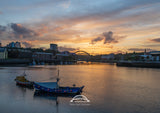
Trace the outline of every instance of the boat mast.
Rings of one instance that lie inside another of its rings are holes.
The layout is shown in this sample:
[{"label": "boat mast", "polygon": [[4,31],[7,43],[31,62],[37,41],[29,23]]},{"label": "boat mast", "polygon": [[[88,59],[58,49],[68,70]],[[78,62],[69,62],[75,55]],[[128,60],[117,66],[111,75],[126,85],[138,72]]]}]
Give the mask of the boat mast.
[{"label": "boat mast", "polygon": [[24,76],[26,76],[25,69],[23,75]]},{"label": "boat mast", "polygon": [[59,76],[59,69],[58,67],[58,73],[57,82],[58,88],[59,86],[59,79],[60,81]]}]

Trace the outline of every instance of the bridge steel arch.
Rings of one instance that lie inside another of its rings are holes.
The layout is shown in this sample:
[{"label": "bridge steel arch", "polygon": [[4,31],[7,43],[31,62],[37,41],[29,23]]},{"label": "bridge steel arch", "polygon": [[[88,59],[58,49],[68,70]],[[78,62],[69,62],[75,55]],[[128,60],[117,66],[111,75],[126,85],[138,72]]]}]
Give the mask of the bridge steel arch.
[{"label": "bridge steel arch", "polygon": [[79,50],[75,52],[75,54],[78,53],[82,52],[83,53],[88,54],[86,55],[91,56],[88,52],[81,50]]},{"label": "bridge steel arch", "polygon": [[[75,52],[75,53],[77,57],[79,60],[78,56],[80,56],[76,54],[77,53],[86,53],[84,54],[88,57],[84,60],[86,61],[90,61],[92,56],[87,52],[82,50],[79,50]],[[83,58],[82,57],[82,59],[83,59]]]}]

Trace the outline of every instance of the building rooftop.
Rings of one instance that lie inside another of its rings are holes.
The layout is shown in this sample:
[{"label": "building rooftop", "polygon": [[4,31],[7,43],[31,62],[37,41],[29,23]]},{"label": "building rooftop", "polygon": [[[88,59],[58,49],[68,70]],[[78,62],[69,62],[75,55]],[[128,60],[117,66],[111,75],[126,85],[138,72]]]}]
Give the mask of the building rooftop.
[{"label": "building rooftop", "polygon": [[150,52],[151,55],[158,54],[160,54],[160,51],[154,51]]},{"label": "building rooftop", "polygon": [[0,52],[2,52],[6,51],[6,48],[0,48]]},{"label": "building rooftop", "polygon": [[37,54],[45,54],[52,55],[52,53],[48,53],[42,52],[34,52]]}]

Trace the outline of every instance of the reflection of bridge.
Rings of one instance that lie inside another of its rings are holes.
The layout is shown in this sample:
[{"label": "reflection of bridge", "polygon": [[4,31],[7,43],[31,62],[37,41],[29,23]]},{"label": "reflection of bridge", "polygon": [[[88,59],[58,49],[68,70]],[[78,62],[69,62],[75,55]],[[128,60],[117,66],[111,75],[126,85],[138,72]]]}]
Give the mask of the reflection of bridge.
[{"label": "reflection of bridge", "polygon": [[[79,50],[75,52],[76,56],[76,60],[89,61],[90,61],[91,57],[91,56],[88,52],[81,50]],[[84,53],[82,54],[76,54],[78,53]]]}]

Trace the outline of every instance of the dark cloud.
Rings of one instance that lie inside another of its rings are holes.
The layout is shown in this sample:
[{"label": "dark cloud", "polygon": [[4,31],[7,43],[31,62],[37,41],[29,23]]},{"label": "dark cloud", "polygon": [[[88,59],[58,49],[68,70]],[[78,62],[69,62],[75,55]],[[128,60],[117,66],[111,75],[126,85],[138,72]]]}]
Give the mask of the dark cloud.
[{"label": "dark cloud", "polygon": [[[131,51],[144,52],[145,50],[145,48],[130,48],[127,50]],[[146,48],[146,50],[147,52],[152,51],[157,51],[149,48]]]},{"label": "dark cloud", "polygon": [[73,48],[60,46],[59,48],[58,46],[58,50],[62,52],[63,51],[71,51],[69,52],[75,51],[80,49],[76,48]]},{"label": "dark cloud", "polygon": [[160,42],[160,38],[154,38],[156,39],[151,39],[151,41],[156,42]]},{"label": "dark cloud", "polygon": [[118,43],[118,39],[115,39],[113,36],[113,32],[111,31],[107,32],[105,32],[103,33],[104,39],[104,44],[109,43]]},{"label": "dark cloud", "polygon": [[[2,40],[5,36],[5,40],[6,40],[10,39],[8,40],[14,39],[12,40],[16,39],[20,40],[21,39],[25,39],[32,40],[41,34],[39,34],[39,33],[33,30],[21,25],[22,24],[13,23],[11,23],[5,26],[0,25],[0,33],[1,37],[0,37]],[[4,36],[3,34],[4,32]]]},{"label": "dark cloud", "polygon": [[96,37],[98,38],[93,39],[91,43],[93,44],[99,41],[105,40],[104,41],[103,43],[105,44],[114,43],[118,43],[119,41],[120,40],[126,37],[124,36],[113,36],[113,32],[111,31],[107,32],[102,33],[102,36],[100,37]]},{"label": "dark cloud", "polygon": [[13,31],[12,37],[13,35],[15,39],[16,38],[31,38],[39,35],[34,31],[25,27],[20,24],[15,23],[11,23],[10,26]]},{"label": "dark cloud", "polygon": [[0,34],[1,34],[6,31],[6,26],[4,26],[0,25]]},{"label": "dark cloud", "polygon": [[33,45],[27,42],[22,42],[22,43],[26,48],[30,48],[34,46]]},{"label": "dark cloud", "polygon": [[93,44],[99,41],[101,41],[105,38],[101,37],[96,37],[98,38],[93,39],[91,43]]}]

